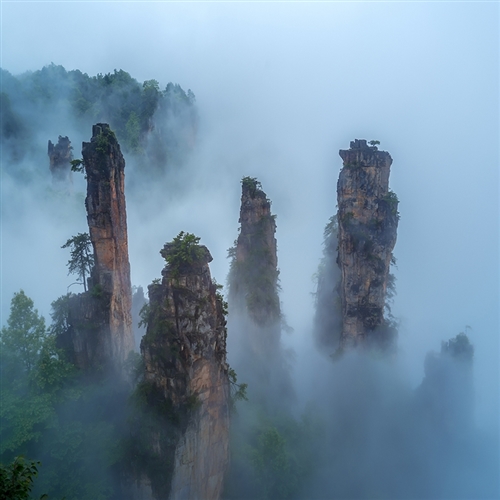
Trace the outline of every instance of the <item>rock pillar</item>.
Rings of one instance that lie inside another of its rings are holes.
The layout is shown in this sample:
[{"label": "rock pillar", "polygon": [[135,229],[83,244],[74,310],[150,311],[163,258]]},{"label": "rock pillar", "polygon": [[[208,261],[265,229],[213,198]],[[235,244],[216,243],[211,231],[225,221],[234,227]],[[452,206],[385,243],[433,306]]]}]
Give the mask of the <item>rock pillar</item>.
[{"label": "rock pillar", "polygon": [[75,363],[82,369],[112,367],[119,370],[134,347],[131,314],[131,289],[124,186],[124,170],[125,164],[117,139],[107,124],[98,124],[93,126],[93,133],[90,143],[83,143],[82,153],[87,182],[87,196],[85,202],[91,242],[94,250],[94,267],[88,282],[88,292],[71,297],[69,303],[68,332],[60,342],[69,352]]},{"label": "rock pillar", "polygon": [[340,344],[342,348],[372,343],[385,349],[394,345],[394,330],[388,327],[384,319],[384,311],[389,271],[392,257],[392,251],[396,242],[398,219],[398,201],[396,196],[389,188],[389,176],[392,159],[388,152],[378,150],[377,146],[368,146],[365,140],[356,140],[351,142],[349,150],[339,150],[343,163],[337,186],[338,208],[337,218],[338,224],[338,256],[337,260],[341,273],[341,282],[340,291],[343,323]]},{"label": "rock pillar", "polygon": [[211,278],[208,264],[212,259],[207,248],[181,233],[174,242],[166,245],[161,253],[169,262],[162,273],[162,281],[149,286],[150,301],[147,316],[147,331],[141,342],[141,350],[145,367],[143,386],[146,390],[148,407],[157,409],[162,415],[161,429],[168,429],[164,436],[153,429],[145,440],[149,463],[161,468],[161,473],[155,473],[154,468],[141,468],[139,477],[148,477],[153,499],[184,499],[217,500],[222,492],[224,476],[229,464],[229,407],[230,387],[226,354],[226,325],[223,300]]},{"label": "rock pillar", "polygon": [[71,142],[66,135],[66,137],[58,136],[58,143],[54,145],[49,139],[48,144],[49,167],[52,175],[53,184],[61,183],[72,185],[71,168],[71,160],[73,159]]},{"label": "rock pillar", "polygon": [[268,405],[287,404],[294,399],[290,375],[281,341],[282,321],[278,291],[277,245],[275,235],[276,227],[275,216],[271,214],[271,203],[255,178],[245,177],[242,181],[242,190],[240,214],[240,232],[235,245],[230,251],[232,262],[228,280],[229,286],[229,317],[231,364],[236,370],[241,381],[249,384],[249,396]]}]

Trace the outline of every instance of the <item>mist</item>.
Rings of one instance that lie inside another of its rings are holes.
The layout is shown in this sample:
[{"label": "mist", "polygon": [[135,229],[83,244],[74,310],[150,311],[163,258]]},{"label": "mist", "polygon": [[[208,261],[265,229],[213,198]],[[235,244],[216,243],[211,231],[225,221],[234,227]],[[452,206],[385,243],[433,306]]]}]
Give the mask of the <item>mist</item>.
[{"label": "mist", "polygon": [[[325,449],[317,450],[325,465],[311,476],[310,490],[302,497],[328,498],[332,489],[330,470],[336,469],[336,496],[348,498],[388,498],[405,489],[400,485],[380,485],[376,476],[387,477],[393,465],[410,484],[415,477],[394,464],[396,454],[382,444],[392,423],[425,433],[411,415],[411,395],[423,381],[426,352],[439,350],[442,342],[465,330],[474,348],[474,433],[464,450],[478,449],[479,457],[491,464],[498,460],[499,402],[499,208],[498,204],[499,122],[499,6],[494,3],[186,3],[2,3],[1,67],[16,77],[52,63],[93,75],[123,69],[140,82],[151,79],[177,83],[195,93],[198,115],[196,142],[183,167],[168,172],[146,186],[136,181],[141,170],[134,157],[125,155],[128,232],[132,285],[147,287],[164,266],[158,250],[182,230],[196,234],[212,253],[211,272],[224,285],[229,269],[227,251],[237,236],[242,176],[258,177],[272,203],[272,213],[276,213],[281,309],[294,333],[282,333],[283,346],[296,352],[291,374],[297,396],[296,416],[314,405],[321,419],[342,423],[361,413],[359,425],[368,434],[343,443],[337,427],[329,424]],[[337,153],[356,138],[377,139],[394,160],[390,182],[400,201],[395,273],[397,293],[391,312],[400,320],[397,361],[389,366],[372,360],[364,364],[354,355],[336,364],[316,348],[313,338],[315,284],[313,278],[322,257],[323,229],[336,210],[336,183],[342,163]],[[67,253],[59,247],[72,235],[86,230],[83,176],[75,174],[72,194],[57,193],[51,183],[45,144],[61,135],[70,137],[76,159],[92,130],[77,127],[66,108],[50,110],[50,121],[38,116],[36,138],[16,167],[6,148],[2,149],[1,206],[1,326],[7,321],[12,294],[22,288],[48,320],[51,302],[68,291],[78,291],[73,277],[67,275]],[[497,472],[488,471],[463,484],[463,498],[487,498],[499,489]],[[355,448],[372,442],[359,470],[352,477],[330,450]],[[442,497],[448,486],[425,472],[428,483],[407,488],[425,498]],[[368,397],[351,397],[356,389],[356,375],[361,381],[376,380],[378,389]],[[418,440],[398,427],[405,449],[415,450]],[[381,448],[388,458],[387,464],[368,472]],[[436,461],[453,453],[433,453]],[[355,379],[350,389],[339,382]],[[363,485],[348,483],[365,476]],[[444,490],[431,489],[438,482]]]}]

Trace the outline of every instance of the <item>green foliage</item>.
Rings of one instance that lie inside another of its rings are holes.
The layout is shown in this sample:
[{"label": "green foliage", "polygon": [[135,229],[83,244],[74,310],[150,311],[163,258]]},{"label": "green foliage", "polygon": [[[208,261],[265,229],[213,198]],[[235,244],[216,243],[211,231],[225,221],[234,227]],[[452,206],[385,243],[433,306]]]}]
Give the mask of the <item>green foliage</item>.
[{"label": "green foliage", "polygon": [[391,212],[394,215],[399,219],[399,214],[398,210],[399,200],[397,196],[393,191],[389,190],[387,194],[381,199],[388,204]]},{"label": "green foliage", "polygon": [[[129,427],[131,431],[123,444],[123,462],[126,468],[130,469],[134,474],[143,473],[150,479],[155,492],[159,498],[168,498],[173,469],[175,449],[179,436],[179,419],[171,401],[164,398],[162,393],[152,384],[146,381],[141,381],[136,387],[130,399],[131,403],[129,419]],[[150,446],[153,441],[156,446]]]},{"label": "green foliage", "polygon": [[124,364],[124,370],[127,375],[128,380],[135,384],[142,381],[145,367],[144,361],[140,353],[131,351],[128,355],[126,360]]},{"label": "green foliage", "polygon": [[[36,458],[44,463],[42,472],[33,486],[32,497],[36,498],[45,491],[53,498],[65,498],[69,500],[103,500],[122,497],[113,472],[123,457],[120,440],[125,432],[125,406],[130,389],[127,383],[115,380],[93,379],[89,374],[79,375],[72,364],[65,361],[64,354],[56,346],[56,335],[66,331],[68,307],[71,295],[66,295],[53,302],[53,323],[48,331],[30,299],[22,291],[14,295],[11,306],[11,313],[0,339],[0,461],[7,463],[20,454]],[[129,359],[127,367],[131,374],[143,374],[137,354]],[[0,488],[7,488],[5,467],[1,467]],[[25,498],[29,497],[4,496],[0,494],[0,498]]]},{"label": "green foliage", "polygon": [[[146,328],[146,332],[143,339],[150,343],[155,341],[156,339],[164,337],[174,340],[176,336],[176,330],[174,325],[163,316],[161,309],[162,308],[149,302],[144,304],[139,313],[140,319],[138,326]],[[177,345],[173,341],[170,346],[170,355],[178,359],[179,351]],[[164,350],[160,350],[156,354],[166,362],[170,361],[170,358]]]},{"label": "green foliage", "polygon": [[132,112],[126,124],[126,142],[125,142],[127,149],[136,154],[137,154],[142,152],[141,145],[141,136],[140,123],[137,114],[134,112]]},{"label": "green foliage", "polygon": [[139,329],[140,328],[149,326],[148,325],[149,318],[151,311],[151,309],[150,302],[146,302],[142,307],[139,313],[140,320],[138,324]]},{"label": "green foliage", "polygon": [[110,468],[118,461],[117,447],[119,423],[123,413],[118,410],[123,389],[115,380],[109,387],[85,378],[78,378],[75,368],[65,360],[63,352],[56,347],[56,335],[66,329],[68,295],[54,301],[52,317],[56,320],[49,330],[45,329],[43,319],[38,316],[31,300],[22,291],[13,297],[7,328],[3,328],[0,343],[0,459],[5,463],[17,455],[35,456],[43,462],[44,469],[33,488],[33,493],[48,492],[52,498],[65,498],[69,500],[93,500],[110,498],[114,488],[111,484]]},{"label": "green foliage", "polygon": [[0,343],[2,350],[2,354],[7,355],[22,367],[23,371],[30,374],[36,367],[46,336],[46,332],[45,321],[43,317],[39,316],[38,312],[34,307],[33,301],[25,295],[24,291],[20,289],[19,293],[15,293],[11,301],[10,315],[7,321],[7,327],[2,327],[1,334]]},{"label": "green foliage", "polygon": [[13,139],[21,135],[23,131],[22,123],[20,117],[13,111],[11,101],[7,93],[1,91],[0,96],[0,108],[2,111],[2,118],[1,122],[0,137],[3,139]]},{"label": "green foliage", "polygon": [[101,130],[97,137],[96,142],[96,151],[101,157],[105,157],[109,152],[110,141],[115,142],[117,141],[115,134],[111,129],[106,128]]},{"label": "green foliage", "polygon": [[376,140],[370,140],[369,143],[371,146],[376,146],[380,145],[380,141]]},{"label": "green foliage", "polygon": [[199,245],[200,238],[190,233],[184,233],[182,230],[174,239],[172,242],[166,244],[160,253],[166,261],[172,276],[178,276],[182,270],[198,261],[205,256],[205,249]]},{"label": "green foliage", "polygon": [[30,444],[38,441],[46,429],[51,426],[55,415],[55,406],[60,401],[64,384],[73,374],[72,367],[64,359],[62,352],[56,348],[55,336],[46,330],[44,319],[38,316],[32,302],[22,290],[14,295],[11,304],[11,310],[7,325],[2,331],[0,342],[0,364],[1,368],[0,387],[0,457],[9,452],[23,452]]},{"label": "green foliage", "polygon": [[331,217],[325,227],[323,237],[324,235],[324,245],[332,236],[336,237],[338,232],[338,223],[337,216],[335,215]]},{"label": "green foliage", "polygon": [[[0,498],[7,500],[29,500],[34,481],[38,474],[38,467],[42,464],[38,461],[27,461],[21,456],[17,456],[10,464],[6,465],[0,464]],[[45,494],[40,497],[41,500],[48,498]]]},{"label": "green foliage", "polygon": [[79,283],[84,284],[84,290],[87,291],[86,277],[89,275],[94,264],[94,254],[92,249],[92,245],[90,237],[88,233],[79,233],[68,240],[61,248],[70,248],[70,259],[67,264],[68,268],[68,274],[76,274],[80,279]]},{"label": "green foliage", "polygon": [[162,95],[160,91],[159,82],[153,79],[154,80],[148,80],[143,83],[143,89],[141,99],[141,120],[143,127],[147,128],[153,116],[159,105]]},{"label": "green foliage", "polygon": [[218,303],[219,303],[222,310],[223,315],[227,317],[228,311],[228,304],[221,292],[222,288],[223,290],[223,286],[224,285],[218,284],[214,277],[212,280],[212,284],[215,288],[216,292],[216,299]]},{"label": "green foliage", "polygon": [[97,283],[98,284],[94,285],[90,291],[92,297],[96,299],[101,299],[104,295],[104,291],[101,284]]},{"label": "green foliage", "polygon": [[233,246],[228,249],[227,252],[227,258],[233,259],[236,258],[236,253],[237,241],[235,241]]},{"label": "green foliage", "polygon": [[71,166],[71,170],[72,172],[83,173],[85,172],[84,163],[82,159],[74,159],[70,161]]},{"label": "green foliage", "polygon": [[[78,70],[67,71],[61,66],[51,64],[38,71],[30,72],[15,77],[5,70],[1,70],[2,90],[0,97],[2,116],[0,127],[0,143],[4,157],[14,160],[5,163],[12,173],[19,175],[21,161],[25,155],[34,151],[38,154],[42,153],[36,141],[36,135],[41,128],[57,119],[58,110],[67,109],[72,128],[80,134],[87,134],[90,126],[98,121],[109,123],[126,153],[148,158],[139,165],[157,178],[157,174],[184,161],[195,140],[197,117],[195,97],[191,91],[186,92],[177,84],[169,83],[162,92],[157,80],[148,80],[141,84],[124,70],[90,76]],[[82,172],[81,165],[75,164],[76,171]]]},{"label": "green foliage", "polygon": [[261,184],[257,179],[252,177],[247,176],[242,178],[241,182],[242,184],[243,192],[247,191],[253,199],[255,197],[256,193],[262,189],[262,185]]},{"label": "green foliage", "polygon": [[51,313],[52,323],[50,327],[50,331],[53,336],[57,337],[58,335],[62,335],[68,331],[70,325],[68,321],[69,311],[69,301],[72,295],[73,294],[69,293],[60,297],[51,303],[52,312]]},{"label": "green foliage", "polygon": [[275,427],[270,427],[260,432],[258,437],[257,446],[253,449],[252,460],[252,464],[256,472],[257,480],[264,494],[263,497],[267,499],[278,499],[289,498],[292,492],[296,487],[297,477],[292,473],[290,459],[286,449],[286,440]]},{"label": "green foliage", "polygon": [[231,432],[231,466],[226,482],[223,498],[250,498],[254,500],[265,500],[302,498],[314,471],[322,463],[324,451],[317,444],[322,442],[323,425],[311,412],[307,412],[298,420],[286,415],[268,415],[250,402],[245,414],[234,416]]},{"label": "green foliage", "polygon": [[229,405],[232,412],[236,412],[236,403],[239,401],[248,401],[247,392],[248,384],[244,383],[238,384],[237,379],[237,375],[234,369],[229,368],[228,373],[230,384],[230,400]]}]

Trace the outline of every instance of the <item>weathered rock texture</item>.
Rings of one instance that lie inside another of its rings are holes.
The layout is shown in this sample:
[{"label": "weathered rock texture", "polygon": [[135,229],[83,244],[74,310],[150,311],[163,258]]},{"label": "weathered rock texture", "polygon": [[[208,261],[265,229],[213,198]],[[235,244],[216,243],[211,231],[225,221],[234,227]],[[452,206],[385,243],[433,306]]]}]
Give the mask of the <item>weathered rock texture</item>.
[{"label": "weathered rock texture", "polygon": [[340,291],[343,323],[340,344],[342,348],[372,343],[385,349],[393,346],[395,333],[385,322],[384,315],[389,271],[392,257],[392,251],[396,242],[398,219],[398,203],[396,195],[389,190],[389,176],[392,159],[388,152],[378,151],[376,146],[369,147],[365,140],[356,140],[351,142],[349,150],[340,150],[339,154],[343,160],[343,167],[340,173],[337,187],[338,205],[338,262],[341,272],[341,282]]},{"label": "weathered rock texture", "polygon": [[66,135],[66,137],[58,136],[58,142],[55,146],[49,139],[48,144],[49,167],[52,175],[53,184],[62,183],[72,185],[71,166],[70,162],[73,159],[71,142]]},{"label": "weathered rock texture", "polygon": [[68,338],[63,341],[72,353],[74,360],[78,366],[85,369],[98,366],[109,366],[120,367],[134,348],[131,320],[131,295],[130,268],[128,254],[126,212],[124,189],[124,171],[125,163],[115,136],[107,124],[98,124],[93,127],[92,142],[83,143],[82,155],[87,179],[87,196],[85,201],[91,241],[93,246],[95,264],[89,279],[89,292],[72,297],[69,306],[69,325]]},{"label": "weathered rock texture", "polygon": [[[160,427],[155,427],[143,440],[149,459],[138,464],[140,478],[147,477],[152,499],[218,499],[221,495],[224,477],[229,463],[229,407],[230,387],[226,357],[226,324],[221,296],[217,292],[217,287],[212,281],[208,264],[212,259],[206,247],[193,245],[190,259],[180,265],[168,264],[162,272],[162,283],[149,285],[149,311],[147,315],[147,331],[141,342],[141,351],[145,366],[145,375],[141,390],[146,393],[147,407],[159,409],[162,416]],[[176,251],[171,244],[166,244],[162,253],[163,257]],[[154,467],[144,467],[145,463],[154,464]]]},{"label": "weathered rock texture", "polygon": [[235,358],[230,360],[242,381],[249,383],[250,394],[260,391],[271,399],[279,393],[282,402],[292,394],[291,382],[286,363],[286,355],[281,343],[281,327],[282,321],[278,291],[277,246],[275,235],[276,227],[275,216],[271,214],[271,203],[257,180],[246,176],[242,181],[242,191],[240,215],[240,232],[235,247],[230,250],[232,261],[228,280],[229,286],[229,294],[228,299],[230,311],[229,319],[231,348]]}]

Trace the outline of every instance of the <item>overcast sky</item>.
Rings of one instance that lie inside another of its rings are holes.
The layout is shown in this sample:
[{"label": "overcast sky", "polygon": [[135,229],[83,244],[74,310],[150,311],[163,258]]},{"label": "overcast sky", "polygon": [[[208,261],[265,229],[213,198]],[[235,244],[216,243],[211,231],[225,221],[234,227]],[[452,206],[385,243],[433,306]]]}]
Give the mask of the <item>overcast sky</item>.
[{"label": "overcast sky", "polygon": [[[440,342],[471,326],[470,338],[476,347],[476,370],[479,406],[490,419],[498,400],[480,389],[488,381],[498,396],[499,214],[498,194],[499,82],[499,3],[369,2],[310,3],[22,2],[1,2],[1,67],[16,75],[52,62],[93,75],[123,69],[140,81],[156,78],[163,88],[170,80],[195,93],[200,111],[199,143],[195,158],[198,175],[192,179],[192,196],[175,202],[175,206],[156,205],[145,221],[129,204],[130,247],[133,283],[146,285],[161,272],[160,246],[183,229],[197,233],[215,256],[212,269],[219,282],[224,282],[228,264],[224,253],[238,234],[239,181],[244,174],[259,177],[277,215],[283,309],[295,330],[294,343],[307,349],[312,318],[312,279],[320,257],[323,228],[336,209],[336,182],[341,163],[337,152],[355,138],[378,139],[394,159],[390,184],[399,197],[401,217],[396,247],[398,290],[394,311],[401,319],[400,346],[417,381],[426,350],[439,348]],[[19,283],[14,278],[2,282],[3,309],[15,290],[23,287],[47,317],[49,302],[66,291],[65,256],[61,256],[61,279],[48,280],[44,270],[9,260],[14,255],[29,255],[21,247],[23,238],[13,241],[9,228],[4,226],[2,271],[18,266]]]}]

